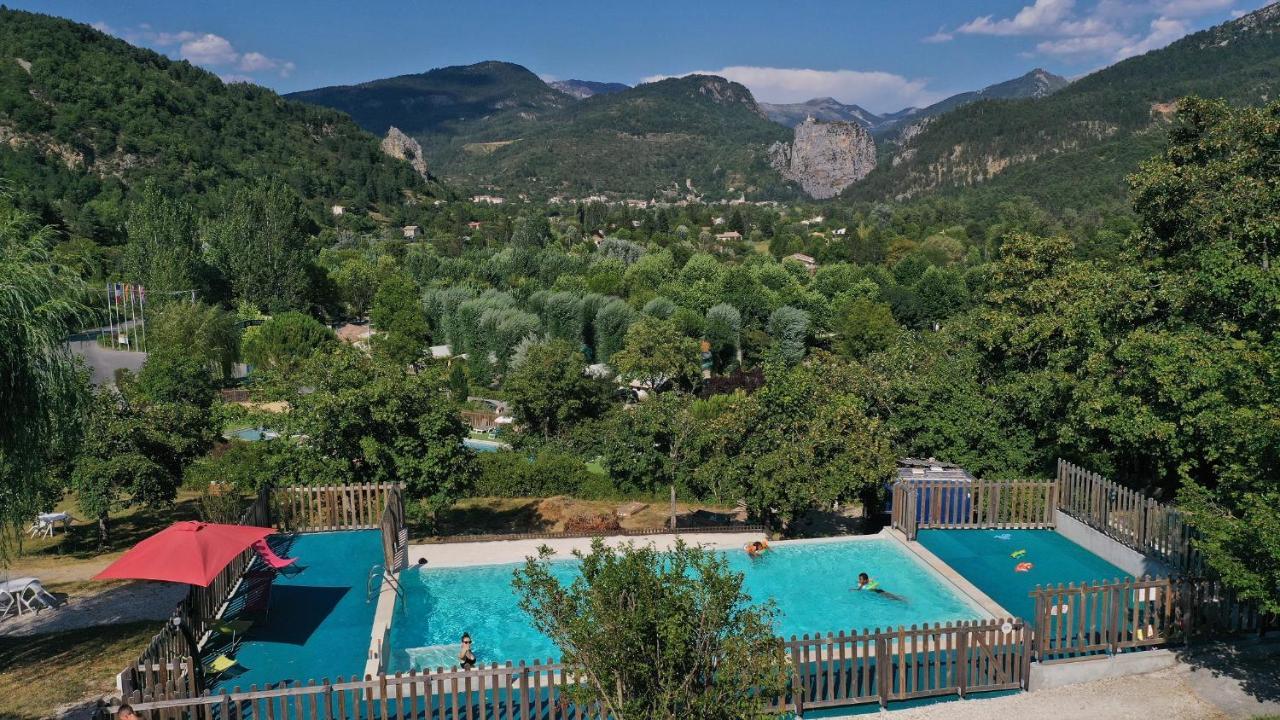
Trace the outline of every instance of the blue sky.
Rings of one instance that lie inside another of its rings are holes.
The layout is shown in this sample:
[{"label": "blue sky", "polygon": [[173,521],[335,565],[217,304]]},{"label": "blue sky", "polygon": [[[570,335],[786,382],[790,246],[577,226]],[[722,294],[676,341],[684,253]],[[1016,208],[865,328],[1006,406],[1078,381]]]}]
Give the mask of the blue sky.
[{"label": "blue sky", "polygon": [[495,59],[518,62],[546,78],[574,78],[635,83],[645,79],[697,71],[718,73],[747,84],[761,101],[789,102],[827,95],[881,112],[932,102],[953,93],[982,87],[1040,67],[1072,78],[1268,4],[1265,0],[652,0],[629,2],[565,0],[427,0],[412,2],[382,0],[289,2],[269,0],[188,3],[134,0],[106,3],[87,0],[8,1],[10,5],[88,22],[130,41],[199,64],[231,80],[251,80],[283,92],[425,71],[429,68]]}]

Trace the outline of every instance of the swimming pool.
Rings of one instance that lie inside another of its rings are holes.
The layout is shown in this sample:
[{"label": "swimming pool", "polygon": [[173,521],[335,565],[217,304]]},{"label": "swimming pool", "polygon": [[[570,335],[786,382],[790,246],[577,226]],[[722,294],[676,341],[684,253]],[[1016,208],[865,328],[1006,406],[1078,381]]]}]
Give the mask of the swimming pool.
[{"label": "swimming pool", "polygon": [[476,439],[476,438],[467,437],[462,440],[464,446],[476,452],[496,452],[503,449],[509,449],[509,445],[497,441]]},{"label": "swimming pool", "polygon": [[254,623],[241,640],[235,654],[239,665],[216,684],[213,689],[270,685],[286,681],[303,682],[313,679],[359,676],[364,672],[376,605],[366,602],[366,584],[371,565],[381,562],[381,534],[375,530],[299,534],[289,539],[273,535],[272,544],[282,554],[298,558],[299,572],[278,575],[273,581],[267,616],[253,618]]},{"label": "swimming pool", "polygon": [[[785,636],[987,617],[984,612],[917,560],[894,539],[864,538],[855,540],[779,544],[755,561],[740,550],[727,551],[731,570],[744,573],[744,589],[756,601],[774,600],[778,608],[777,633]],[[551,641],[533,628],[521,609],[510,581],[518,563],[454,568],[415,567],[400,573],[405,599],[392,620],[390,672],[454,665],[461,633],[471,633],[480,662],[558,658],[559,653]],[[850,591],[859,572],[868,572],[884,589],[906,598],[901,602],[875,593]],[[577,574],[576,560],[554,561],[553,573],[564,582]]]},{"label": "swimming pool", "polygon": [[251,442],[274,439],[278,437],[279,433],[275,430],[267,428],[258,427],[256,428],[243,428],[230,433],[228,438]]},{"label": "swimming pool", "polygon": [[[1034,601],[1029,595],[1036,585],[1089,582],[1128,577],[1127,573],[1052,530],[1029,530],[925,529],[918,532],[917,541],[962,575],[1014,616],[1030,619],[1034,613]],[[1023,573],[1014,569],[1022,562],[1029,562],[1033,566]],[[1017,558],[1010,556],[1020,550],[1026,551]]]}]

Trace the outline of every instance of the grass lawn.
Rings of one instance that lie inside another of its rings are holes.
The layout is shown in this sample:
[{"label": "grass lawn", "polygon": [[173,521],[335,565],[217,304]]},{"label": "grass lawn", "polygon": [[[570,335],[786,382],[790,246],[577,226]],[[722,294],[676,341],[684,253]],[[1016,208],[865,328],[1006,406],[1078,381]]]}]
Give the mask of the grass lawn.
[{"label": "grass lawn", "polygon": [[143,650],[156,631],[156,622],[146,622],[90,628],[28,637],[0,637],[0,719],[33,720],[51,715],[57,706],[115,692],[115,674]]},{"label": "grass lawn", "polygon": [[108,523],[108,543],[104,546],[99,545],[96,523],[83,517],[72,496],[68,495],[56,506],[55,511],[66,511],[77,519],[65,534],[59,526],[51,538],[24,536],[21,551],[24,556],[44,555],[69,556],[81,559],[124,550],[157,531],[177,521],[199,519],[198,492],[180,488],[174,506],[165,508],[131,507],[111,514]]},{"label": "grass lawn", "polygon": [[[627,500],[586,500],[560,496],[548,498],[470,498],[459,501],[441,514],[440,525],[433,534],[424,528],[410,524],[411,542],[429,541],[432,536],[470,534],[476,535],[561,532],[569,518],[611,514]],[[665,528],[669,522],[670,504],[664,500],[641,500],[649,503],[648,507],[621,521],[622,528],[632,530],[645,530]],[[731,513],[731,508],[715,507],[700,503],[677,503],[677,512],[682,513],[696,509],[707,509]]]}]

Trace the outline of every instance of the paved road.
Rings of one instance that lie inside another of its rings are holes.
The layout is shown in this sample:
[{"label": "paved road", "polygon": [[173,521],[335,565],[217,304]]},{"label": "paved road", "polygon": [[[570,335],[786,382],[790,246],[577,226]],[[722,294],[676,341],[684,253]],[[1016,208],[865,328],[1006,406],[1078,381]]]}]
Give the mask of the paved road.
[{"label": "paved road", "polygon": [[95,386],[114,382],[114,374],[117,369],[126,369],[136,372],[146,360],[148,353],[113,350],[99,346],[95,340],[78,340],[74,339],[69,342],[72,352],[84,358],[87,366],[92,370],[92,381]]}]

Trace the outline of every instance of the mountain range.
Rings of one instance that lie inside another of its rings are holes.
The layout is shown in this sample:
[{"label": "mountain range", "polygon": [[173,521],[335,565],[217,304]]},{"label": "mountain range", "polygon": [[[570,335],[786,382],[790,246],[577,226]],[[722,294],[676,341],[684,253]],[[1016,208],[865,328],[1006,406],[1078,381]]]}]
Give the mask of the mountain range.
[{"label": "mountain range", "polygon": [[595,95],[621,92],[631,88],[626,84],[614,82],[600,82],[570,79],[561,81],[552,81],[548,84],[553,88],[578,99],[582,99]]},{"label": "mountain range", "polygon": [[[281,96],[255,85],[224,82],[215,75],[73,22],[44,15],[0,9],[0,176],[15,187],[18,200],[76,236],[119,238],[123,232],[122,207],[138,183],[153,178],[200,204],[218,188],[272,176],[292,184],[318,214],[325,203],[390,208],[409,198],[448,194],[435,177],[461,190],[542,198],[601,194],[617,197],[796,199],[803,197],[793,162],[786,179],[770,160],[790,143],[791,157],[824,157],[823,148],[797,147],[789,124],[801,114],[859,124],[875,134],[874,154],[852,145],[847,156],[876,167],[842,192],[846,201],[882,201],[961,192],[998,199],[1025,194],[1052,208],[1094,208],[1123,202],[1125,177],[1160,147],[1179,98],[1192,94],[1242,104],[1261,104],[1280,95],[1280,6],[1273,5],[1068,83],[1040,68],[1013,80],[919,108],[879,115],[826,98],[789,106],[758,104],[748,88],[720,77],[696,75],[637,85],[569,80],[549,84],[519,64],[493,61]],[[419,142],[432,175],[425,180],[406,162],[385,156],[377,140],[394,126]],[[811,137],[855,138],[849,133],[818,133]]]},{"label": "mountain range", "polygon": [[968,103],[911,126],[911,131],[881,140],[879,167],[845,192],[845,197],[868,200],[903,199],[938,192],[975,192],[996,198],[1023,194],[1051,207],[1095,208],[1124,202],[1127,176],[1161,147],[1179,98],[1191,95],[1256,106],[1280,96],[1280,4],[1273,4],[1237,19],[1185,37],[1165,47],[1120,62],[1072,82],[1063,89],[1043,97]]},{"label": "mountain range", "polygon": [[760,103],[761,108],[770,119],[789,127],[795,127],[808,117],[827,122],[837,121],[856,122],[877,135],[885,135],[907,124],[938,115],[966,104],[982,100],[1037,98],[1045,97],[1067,86],[1070,82],[1039,67],[1019,77],[989,86],[980,90],[960,93],[923,108],[909,107],[895,112],[878,115],[854,104],[844,104],[830,97],[813,99],[802,103],[782,104]]},{"label": "mountain range", "polygon": [[290,94],[289,98],[342,110],[371,132],[384,133],[393,125],[419,141],[433,170],[459,186],[547,196],[607,193],[636,197],[729,197],[746,194],[758,197],[796,197],[796,188],[771,169],[765,156],[768,145],[789,139],[789,130],[767,119],[747,88],[719,77],[694,75],[628,87],[621,84],[564,80],[557,89],[520,65],[494,61],[465,66],[439,68],[419,74]]}]

